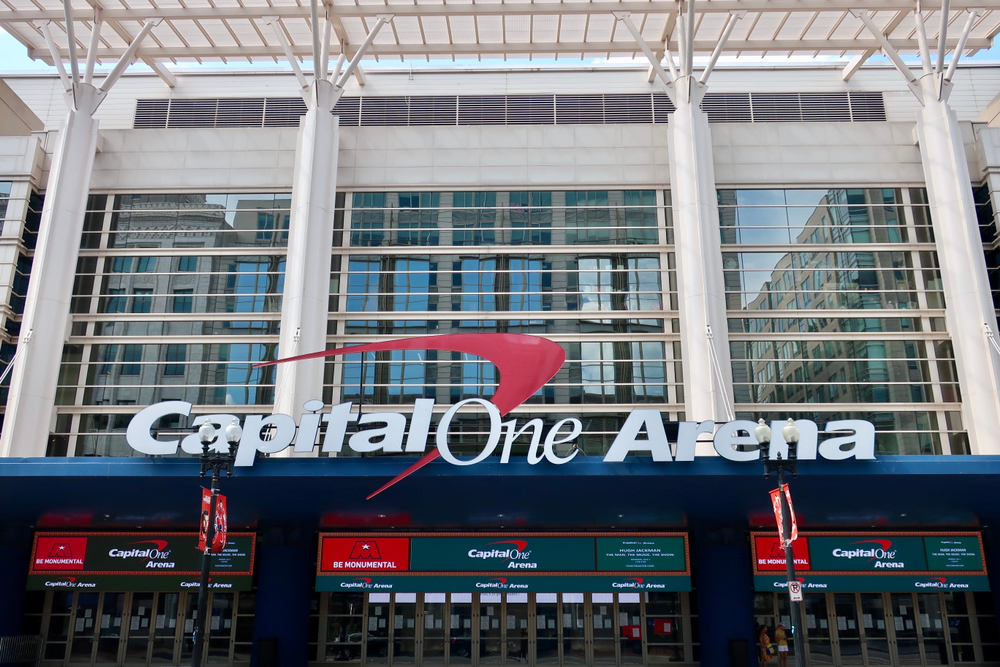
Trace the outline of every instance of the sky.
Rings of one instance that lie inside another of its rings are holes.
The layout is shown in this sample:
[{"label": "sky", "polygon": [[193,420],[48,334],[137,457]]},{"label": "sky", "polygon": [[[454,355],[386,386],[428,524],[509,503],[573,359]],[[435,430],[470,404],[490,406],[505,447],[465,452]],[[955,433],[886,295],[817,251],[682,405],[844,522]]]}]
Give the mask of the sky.
[{"label": "sky", "polygon": [[[55,72],[54,68],[46,65],[40,61],[33,61],[27,55],[25,47],[2,29],[0,29],[0,72],[8,73],[23,72]],[[971,58],[963,58],[963,61],[990,62],[1000,62],[1000,36],[997,37],[991,49],[981,51]],[[399,68],[401,64],[399,61],[385,61],[385,67]],[[209,64],[202,66],[195,64],[185,65],[171,67],[218,67],[220,64]],[[499,65],[500,61],[487,61],[481,65],[494,68]],[[745,57],[739,60],[748,64],[762,59]],[[889,61],[883,56],[870,58],[869,62]],[[424,66],[441,66],[442,60],[430,63],[423,63]],[[558,61],[560,65],[581,64],[568,60]],[[376,63],[368,62],[366,68],[371,69],[379,67]],[[140,63],[131,66],[135,69],[149,69]],[[768,58],[767,61],[771,63],[784,60],[784,58]],[[536,60],[531,63],[535,67],[546,64]],[[830,58],[823,58],[818,61],[829,62]],[[414,67],[419,67],[420,63],[414,62]],[[723,57],[722,62],[729,60]],[[919,60],[914,55],[913,60]],[[909,61],[910,57],[903,58]],[[253,66],[260,68],[259,64]]]}]

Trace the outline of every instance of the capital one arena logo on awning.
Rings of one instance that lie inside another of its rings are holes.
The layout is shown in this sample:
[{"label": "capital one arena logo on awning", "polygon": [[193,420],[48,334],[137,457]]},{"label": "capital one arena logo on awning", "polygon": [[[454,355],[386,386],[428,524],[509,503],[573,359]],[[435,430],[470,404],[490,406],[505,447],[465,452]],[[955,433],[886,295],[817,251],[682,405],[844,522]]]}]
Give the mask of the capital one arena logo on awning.
[{"label": "capital one arena logo on awning", "polygon": [[[531,437],[526,459],[531,466],[543,461],[560,466],[573,460],[579,451],[572,445],[584,429],[579,418],[563,418],[547,429],[541,418],[528,419],[522,426],[517,418],[504,421],[505,417],[542,388],[559,371],[566,359],[561,345],[541,337],[518,334],[485,333],[430,336],[357,345],[261,363],[258,367],[341,355],[383,351],[426,350],[461,352],[482,358],[494,364],[501,378],[492,398],[469,398],[449,407],[439,419],[435,431],[435,446],[427,452],[435,400],[417,399],[408,420],[405,414],[394,412],[367,413],[359,419],[351,401],[330,407],[328,412],[302,414],[298,424],[289,414],[249,415],[245,418],[235,466],[253,466],[257,453],[274,454],[294,445],[296,454],[315,451],[321,423],[327,424],[320,451],[336,455],[346,446],[357,452],[424,454],[416,463],[371,495],[373,496],[439,457],[456,466],[476,465],[500,451],[499,463],[508,464],[515,441],[522,437]],[[740,419],[717,426],[714,421],[680,422],[673,447],[668,440],[662,414],[656,409],[638,408],[631,411],[603,460],[607,462],[622,462],[629,453],[646,453],[656,462],[693,462],[699,434],[711,434],[715,451],[725,459],[738,462],[758,461],[761,455],[752,433],[757,424]],[[870,422],[859,420],[828,421],[823,432],[832,435],[820,442],[817,423],[807,420],[796,420],[801,433],[798,449],[798,459],[874,459],[875,429]],[[185,452],[198,455],[202,449],[196,433],[175,441],[157,440],[151,433],[152,426],[164,416],[189,416],[193,404],[182,401],[168,401],[148,406],[134,417],[127,428],[127,440],[134,450],[149,455],[174,455],[179,447]],[[484,410],[490,421],[490,433],[478,455],[460,460],[450,449],[449,432],[452,421],[462,411]],[[230,414],[196,416],[192,427],[209,420],[221,430],[235,418]],[[786,446],[780,435],[784,422],[773,422],[771,452]],[[348,436],[348,426],[353,423],[369,426]]]}]

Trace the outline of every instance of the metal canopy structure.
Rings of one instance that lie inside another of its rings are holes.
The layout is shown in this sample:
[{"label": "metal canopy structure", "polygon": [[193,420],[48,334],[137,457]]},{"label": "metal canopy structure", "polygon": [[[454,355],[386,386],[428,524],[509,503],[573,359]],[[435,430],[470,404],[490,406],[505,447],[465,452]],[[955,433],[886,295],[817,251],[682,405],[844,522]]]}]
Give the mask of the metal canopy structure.
[{"label": "metal canopy structure", "polygon": [[[53,50],[63,61],[113,62],[121,58],[148,22],[153,25],[133,56],[154,67],[169,85],[172,77],[162,63],[190,61],[224,63],[235,60],[254,63],[293,59],[312,60],[322,42],[330,59],[351,58],[361,51],[366,58],[399,60],[522,59],[644,57],[632,34],[614,15],[626,13],[658,57],[677,48],[686,27],[689,3],[663,0],[580,1],[428,0],[314,0],[318,5],[301,0],[72,0],[68,10],[60,0],[0,0],[0,24],[27,47],[29,56],[53,64]],[[944,16],[946,52],[961,48],[966,55],[988,47],[1000,29],[1000,12],[982,0],[945,0],[939,5],[909,0],[695,0],[693,55],[708,56],[724,41],[724,55],[856,56],[854,68],[883,47],[857,14],[865,12],[898,52],[918,54],[921,17],[931,49],[937,50]],[[381,14],[389,24],[377,34],[367,52],[362,47]],[[732,30],[728,40],[721,40],[728,26]],[[963,46],[965,25],[971,26]],[[731,14],[742,18],[732,25]]]}]

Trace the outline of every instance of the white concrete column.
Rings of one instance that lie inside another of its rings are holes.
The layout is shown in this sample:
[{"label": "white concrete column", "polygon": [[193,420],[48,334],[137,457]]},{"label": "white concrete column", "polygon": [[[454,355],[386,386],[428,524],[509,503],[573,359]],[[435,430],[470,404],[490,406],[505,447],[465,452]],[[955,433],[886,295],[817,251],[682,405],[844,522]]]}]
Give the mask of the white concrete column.
[{"label": "white concrete column", "polygon": [[681,331],[686,419],[725,422],[731,419],[732,374],[729,349],[716,187],[711,137],[707,116],[699,107],[707,87],[690,76],[682,76],[676,80],[675,111],[670,118],[669,131],[670,189],[672,201]]},{"label": "white concrete column", "polygon": [[[326,346],[334,212],[339,141],[339,119],[330,113],[339,96],[333,83],[319,79],[312,84],[308,96],[308,111],[300,125],[294,171],[290,226],[282,303],[281,326],[277,358],[284,358],[324,350]],[[301,412],[305,401],[322,397],[323,363],[320,359],[277,365],[275,412],[295,415]]]},{"label": "white concrete column", "polygon": [[73,90],[74,103],[61,128],[46,188],[38,238],[27,292],[19,342],[19,354],[12,370],[9,395],[0,443],[0,457],[45,456],[48,436],[54,421],[55,394],[63,346],[68,337],[70,304],[90,182],[98,136],[98,122],[92,117],[104,94],[90,84],[77,84]]},{"label": "white concrete column", "polygon": [[992,302],[982,242],[980,238],[965,147],[956,116],[947,101],[951,85],[945,82],[942,95],[940,75],[928,74],[919,79],[923,105],[918,114],[916,132],[922,160],[947,310],[947,327],[953,343],[961,388],[963,425],[968,432],[972,454],[1000,454],[1000,443],[996,437],[1000,430],[1000,358],[992,348],[985,333],[986,324],[996,333],[997,323]]}]

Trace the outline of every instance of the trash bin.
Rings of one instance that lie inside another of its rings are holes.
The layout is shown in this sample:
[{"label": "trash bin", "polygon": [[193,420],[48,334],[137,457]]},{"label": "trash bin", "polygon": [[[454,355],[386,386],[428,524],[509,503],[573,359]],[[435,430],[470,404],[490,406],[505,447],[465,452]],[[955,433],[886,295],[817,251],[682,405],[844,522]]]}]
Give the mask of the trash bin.
[{"label": "trash bin", "polygon": [[730,638],[728,641],[729,647],[730,667],[750,667],[750,649],[748,639]]},{"label": "trash bin", "polygon": [[278,667],[278,650],[279,640],[276,636],[269,638],[260,638],[258,641],[258,667]]}]

